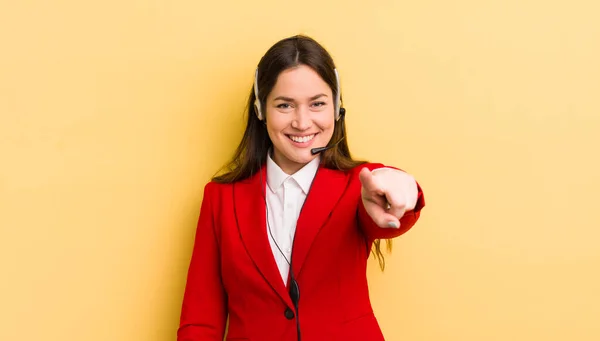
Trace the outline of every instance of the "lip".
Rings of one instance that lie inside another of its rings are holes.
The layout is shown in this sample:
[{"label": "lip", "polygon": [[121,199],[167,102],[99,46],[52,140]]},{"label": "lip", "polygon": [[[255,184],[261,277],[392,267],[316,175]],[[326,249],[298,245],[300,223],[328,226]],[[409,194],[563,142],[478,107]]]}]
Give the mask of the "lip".
[{"label": "lip", "polygon": [[[297,147],[307,147],[311,145],[315,139],[318,134],[319,133],[314,133],[310,134],[300,134],[302,135],[294,134],[285,134],[285,135],[291,143],[293,145]],[[290,136],[298,137],[302,137],[311,136],[314,135],[314,136],[311,140],[304,142],[297,142],[293,140],[292,140]]]}]

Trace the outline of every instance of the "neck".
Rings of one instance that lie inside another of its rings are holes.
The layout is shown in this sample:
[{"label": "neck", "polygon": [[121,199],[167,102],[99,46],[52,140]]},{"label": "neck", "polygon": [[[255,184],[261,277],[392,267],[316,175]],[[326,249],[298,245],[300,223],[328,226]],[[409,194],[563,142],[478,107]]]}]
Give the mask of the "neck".
[{"label": "neck", "polygon": [[[290,160],[286,158],[279,153],[277,153],[272,150],[270,153],[272,159],[281,169],[285,173],[289,175],[293,175],[313,160],[314,158],[310,161],[306,163],[298,163]],[[315,158],[319,158],[318,154]]]}]

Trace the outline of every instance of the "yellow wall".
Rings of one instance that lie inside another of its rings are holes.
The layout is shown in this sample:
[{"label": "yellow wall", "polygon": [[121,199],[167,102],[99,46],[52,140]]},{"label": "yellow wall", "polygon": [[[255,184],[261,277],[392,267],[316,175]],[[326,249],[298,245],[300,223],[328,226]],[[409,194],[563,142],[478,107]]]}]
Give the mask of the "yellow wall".
[{"label": "yellow wall", "polygon": [[369,270],[374,307],[388,340],[460,341],[499,340],[600,340],[600,223],[598,206],[600,189],[600,41],[599,6],[593,1],[372,1],[243,1],[53,1],[2,1],[0,15],[0,340],[173,341],[203,184],[231,154],[242,129],[241,114],[258,58],[278,39],[297,33],[310,34],[329,47],[341,70],[351,148],[358,157],[399,166],[416,175],[425,189],[428,205],[418,226],[396,242],[385,273],[378,272],[375,261]]}]

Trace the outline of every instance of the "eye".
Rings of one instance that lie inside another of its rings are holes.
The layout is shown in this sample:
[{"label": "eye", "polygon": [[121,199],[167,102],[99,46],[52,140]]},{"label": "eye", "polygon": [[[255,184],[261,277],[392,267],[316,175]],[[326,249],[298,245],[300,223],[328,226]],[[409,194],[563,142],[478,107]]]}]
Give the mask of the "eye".
[{"label": "eye", "polygon": [[289,103],[283,103],[278,105],[277,104],[277,108],[282,109],[289,109],[291,107]]},{"label": "eye", "polygon": [[326,105],[326,103],[324,102],[316,102],[312,104],[314,105],[312,106],[320,107]]}]

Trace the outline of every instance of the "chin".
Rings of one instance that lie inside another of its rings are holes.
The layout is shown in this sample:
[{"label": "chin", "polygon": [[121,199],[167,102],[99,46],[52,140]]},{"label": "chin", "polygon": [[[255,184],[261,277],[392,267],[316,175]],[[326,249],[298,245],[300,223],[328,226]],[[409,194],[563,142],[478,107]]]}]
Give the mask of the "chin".
[{"label": "chin", "polygon": [[319,155],[314,155],[310,152],[311,148],[305,148],[298,150],[292,147],[287,149],[279,155],[283,158],[280,161],[287,163],[299,165],[303,166],[315,159]]},{"label": "chin", "polygon": [[293,155],[287,155],[287,158],[292,161],[297,163],[304,164],[311,162],[312,160],[318,156],[319,155],[313,155],[310,151],[310,149],[306,149],[299,152],[293,153]]}]

